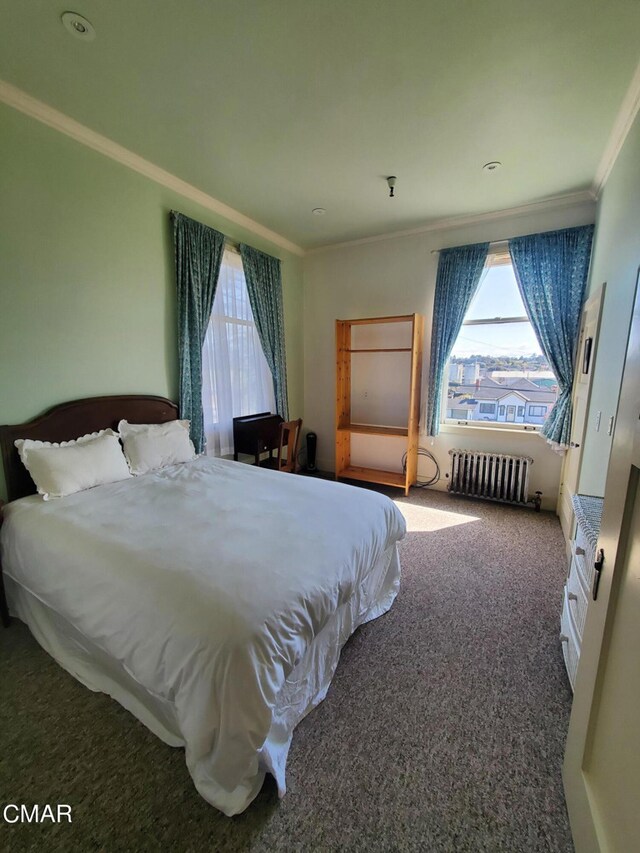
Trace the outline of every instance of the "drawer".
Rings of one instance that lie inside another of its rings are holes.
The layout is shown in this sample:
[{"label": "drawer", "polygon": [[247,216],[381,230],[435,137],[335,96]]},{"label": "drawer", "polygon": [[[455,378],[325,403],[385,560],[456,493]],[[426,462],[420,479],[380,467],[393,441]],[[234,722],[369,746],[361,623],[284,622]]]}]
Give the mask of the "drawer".
[{"label": "drawer", "polygon": [[595,556],[595,551],[580,525],[578,523],[576,527],[575,547],[574,552],[578,549],[580,549],[579,553],[583,553],[587,562],[593,563]]},{"label": "drawer", "polygon": [[575,564],[576,569],[580,577],[582,583],[586,591],[591,589],[595,572],[594,567],[594,560],[593,553],[588,543],[586,543],[589,550],[587,551],[584,546],[580,544],[579,536],[577,534],[576,540],[571,543],[572,557],[572,562],[570,568]]},{"label": "drawer", "polygon": [[585,589],[584,583],[579,571],[577,562],[578,558],[574,556],[566,586],[570,612],[575,627],[578,640],[581,641],[583,635],[589,598],[587,589]]},{"label": "drawer", "polygon": [[575,681],[580,654],[580,649],[573,622],[570,609],[570,604],[567,591],[565,586],[565,590],[561,622],[561,626],[560,639],[566,668],[572,690],[574,689]]}]

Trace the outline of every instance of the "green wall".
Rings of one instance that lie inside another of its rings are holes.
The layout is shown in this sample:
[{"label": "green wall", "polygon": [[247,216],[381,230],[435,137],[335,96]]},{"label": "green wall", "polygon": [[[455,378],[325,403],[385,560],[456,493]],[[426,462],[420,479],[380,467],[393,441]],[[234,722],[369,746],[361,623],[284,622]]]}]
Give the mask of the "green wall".
[{"label": "green wall", "polygon": [[[608,421],[616,412],[632,312],[636,282],[640,260],[640,115],[628,135],[605,186],[598,205],[597,223],[589,284],[589,294],[593,293],[604,281],[606,286],[584,446],[583,456],[578,489],[583,494],[603,495],[612,440],[607,431]],[[596,413],[601,412],[600,430],[596,429]]]},{"label": "green wall", "polygon": [[[0,104],[0,424],[28,420],[53,404],[80,397],[113,393],[151,393],[177,398],[175,283],[169,213],[172,207],[220,230],[234,240],[243,241],[282,259],[290,406],[292,416],[302,415],[303,398],[302,341],[302,260],[175,193],[6,106]],[[0,497],[5,497],[4,480],[0,472]]]}]

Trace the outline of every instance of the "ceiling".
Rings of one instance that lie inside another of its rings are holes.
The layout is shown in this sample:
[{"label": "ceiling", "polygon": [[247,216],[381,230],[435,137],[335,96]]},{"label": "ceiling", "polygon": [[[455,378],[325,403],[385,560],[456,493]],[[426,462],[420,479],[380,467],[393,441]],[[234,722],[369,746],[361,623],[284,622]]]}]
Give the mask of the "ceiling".
[{"label": "ceiling", "polygon": [[[0,77],[122,145],[305,248],[420,226],[442,218],[500,210],[590,188],[624,95],[640,57],[640,2],[633,0],[268,0],[0,0]],[[96,40],[87,44],[70,36],[60,22],[60,14],[70,8],[89,18],[97,32]],[[385,176],[397,174],[396,198],[389,199]],[[501,160],[504,168],[488,175],[481,167],[488,161]],[[315,206],[327,209],[323,218],[310,214]]]}]

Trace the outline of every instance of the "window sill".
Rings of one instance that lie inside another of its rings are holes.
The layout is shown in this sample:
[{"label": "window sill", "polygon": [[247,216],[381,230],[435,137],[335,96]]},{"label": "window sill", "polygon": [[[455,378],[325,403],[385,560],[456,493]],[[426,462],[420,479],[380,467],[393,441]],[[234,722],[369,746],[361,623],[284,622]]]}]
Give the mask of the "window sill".
[{"label": "window sill", "polygon": [[485,432],[500,433],[505,432],[514,435],[541,436],[540,429],[526,429],[520,426],[504,425],[500,424],[482,425],[476,423],[460,424],[459,423],[440,423],[440,432],[445,434],[450,433],[463,433],[471,431],[481,433]]}]

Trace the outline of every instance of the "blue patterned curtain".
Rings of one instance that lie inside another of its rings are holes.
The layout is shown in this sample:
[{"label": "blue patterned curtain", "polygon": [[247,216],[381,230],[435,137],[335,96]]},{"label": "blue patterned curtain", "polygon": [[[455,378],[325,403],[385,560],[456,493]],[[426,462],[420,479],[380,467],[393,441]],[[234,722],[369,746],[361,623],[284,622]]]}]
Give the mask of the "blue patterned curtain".
[{"label": "blue patterned curtain", "polygon": [[202,348],[211,313],[224,249],[224,234],[172,210],[178,305],[179,395],[180,416],[190,421],[191,437],[197,452],[204,452],[204,432],[202,402]]},{"label": "blue patterned curtain", "polygon": [[466,313],[480,281],[489,248],[488,242],[441,250],[439,260],[434,303],[426,419],[427,435],[436,436],[439,431],[443,376],[446,365],[458,335]]},{"label": "blue patterned curtain", "polygon": [[281,266],[280,260],[242,243],[239,247],[251,306],[260,340],[273,380],[277,412],[288,421],[288,398],[282,297]]},{"label": "blue patterned curtain", "polygon": [[575,362],[575,353],[579,331],[581,311],[587,279],[594,226],[585,226],[515,238],[509,241],[509,249],[516,277],[526,310],[541,348],[558,381],[559,395],[555,405],[543,426],[542,433],[556,449],[561,450],[569,446],[572,416],[571,396]]}]

